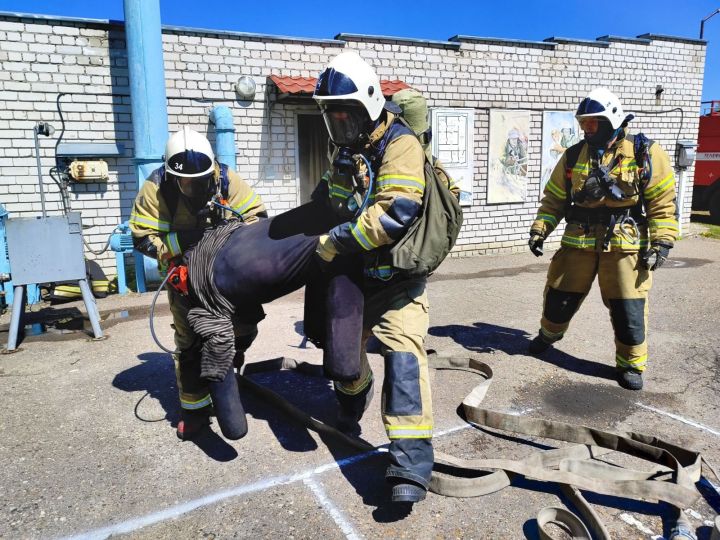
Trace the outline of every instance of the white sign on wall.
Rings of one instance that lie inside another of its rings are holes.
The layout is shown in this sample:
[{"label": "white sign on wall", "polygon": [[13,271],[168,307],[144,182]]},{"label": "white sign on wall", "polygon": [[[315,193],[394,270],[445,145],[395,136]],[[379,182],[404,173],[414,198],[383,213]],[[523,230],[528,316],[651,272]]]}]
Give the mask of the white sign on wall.
[{"label": "white sign on wall", "polygon": [[474,150],[474,109],[446,108],[436,108],[431,110],[432,140],[432,154],[439,159],[448,173],[461,188],[460,204],[464,206],[472,205],[473,185]]}]

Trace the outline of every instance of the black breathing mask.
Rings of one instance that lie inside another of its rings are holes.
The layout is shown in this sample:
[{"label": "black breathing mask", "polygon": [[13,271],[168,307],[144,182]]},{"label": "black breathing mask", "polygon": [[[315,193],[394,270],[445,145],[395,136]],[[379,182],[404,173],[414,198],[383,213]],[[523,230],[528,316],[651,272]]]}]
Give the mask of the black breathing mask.
[{"label": "black breathing mask", "polygon": [[333,162],[333,183],[345,186],[353,186],[353,195],[347,199],[345,207],[336,209],[347,217],[353,217],[356,213],[368,188],[365,182],[366,176],[365,172],[358,167],[359,156],[353,155],[352,149],[348,147],[340,147]]}]

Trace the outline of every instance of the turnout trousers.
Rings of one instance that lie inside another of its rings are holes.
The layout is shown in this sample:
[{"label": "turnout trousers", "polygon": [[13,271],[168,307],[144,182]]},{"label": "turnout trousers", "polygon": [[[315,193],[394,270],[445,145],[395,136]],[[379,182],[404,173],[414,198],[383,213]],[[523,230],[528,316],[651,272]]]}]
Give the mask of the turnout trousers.
[{"label": "turnout trousers", "polygon": [[652,284],[652,273],[641,264],[639,252],[607,251],[603,252],[571,248],[563,246],[554,255],[548,271],[540,333],[544,340],[551,343],[560,340],[568,328],[571,320],[587,295],[597,274],[603,302],[609,310],[614,331],[617,367],[642,371],[646,368],[647,357],[648,294]]},{"label": "turnout trousers", "polygon": [[[181,352],[173,355],[181,408],[188,410],[200,409],[211,404],[211,400],[208,385],[200,378],[201,368],[201,339],[191,330],[187,318],[187,314],[191,306],[188,298],[178,293],[173,288],[168,288],[168,296],[170,308],[173,319],[174,338],[176,349]],[[236,350],[235,363],[236,367],[241,366],[244,360],[244,353],[250,347],[258,332],[256,324],[248,324],[233,320]]]},{"label": "turnout trousers", "polygon": [[411,480],[427,488],[434,459],[431,440],[433,425],[431,394],[427,356],[424,347],[424,342],[429,326],[429,305],[427,297],[425,279],[406,280],[380,287],[373,287],[366,291],[361,354],[361,374],[358,380],[348,383],[335,382],[336,394],[341,406],[352,406],[353,399],[363,400],[373,380],[373,375],[368,362],[366,350],[367,341],[373,333],[381,343],[384,360],[384,379],[381,402],[382,419],[390,442],[389,453],[391,462],[386,475],[388,479],[396,478]]}]

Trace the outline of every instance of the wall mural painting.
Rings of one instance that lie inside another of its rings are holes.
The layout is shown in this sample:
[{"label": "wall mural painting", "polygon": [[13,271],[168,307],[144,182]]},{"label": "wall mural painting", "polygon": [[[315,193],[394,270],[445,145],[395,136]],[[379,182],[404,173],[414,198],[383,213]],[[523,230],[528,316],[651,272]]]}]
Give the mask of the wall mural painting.
[{"label": "wall mural painting", "polygon": [[506,110],[490,110],[490,130],[488,168],[488,181],[487,200],[488,204],[499,203],[524,202],[527,198],[527,186],[528,146],[530,119],[530,111]]},{"label": "wall mural painting", "polygon": [[541,174],[539,195],[542,199],[543,190],[549,179],[552,172],[566,149],[580,141],[580,130],[573,111],[546,111],[543,115]]}]

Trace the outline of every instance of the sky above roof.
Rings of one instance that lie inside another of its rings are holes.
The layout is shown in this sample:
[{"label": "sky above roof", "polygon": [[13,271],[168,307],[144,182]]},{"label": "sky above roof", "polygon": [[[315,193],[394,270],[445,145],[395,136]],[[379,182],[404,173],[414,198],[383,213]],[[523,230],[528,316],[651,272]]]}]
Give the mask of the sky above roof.
[{"label": "sky above roof", "polygon": [[[632,2],[605,2],[542,0],[516,0],[511,4],[505,2],[416,0],[409,4],[374,1],[348,2],[277,0],[270,2],[238,2],[226,0],[160,0],[162,23],[169,25],[304,37],[331,38],[340,33],[350,33],[393,36],[435,40],[445,40],[457,34],[488,37],[540,40],[553,36],[593,40],[604,35],[631,37],[646,33],[699,38],[700,21],[720,8],[720,0],[693,0],[686,2],[675,0],[636,0]],[[118,20],[123,20],[123,0],[0,0],[0,11]],[[703,93],[703,100],[720,99],[720,14],[706,21],[704,37],[708,42]]]}]

